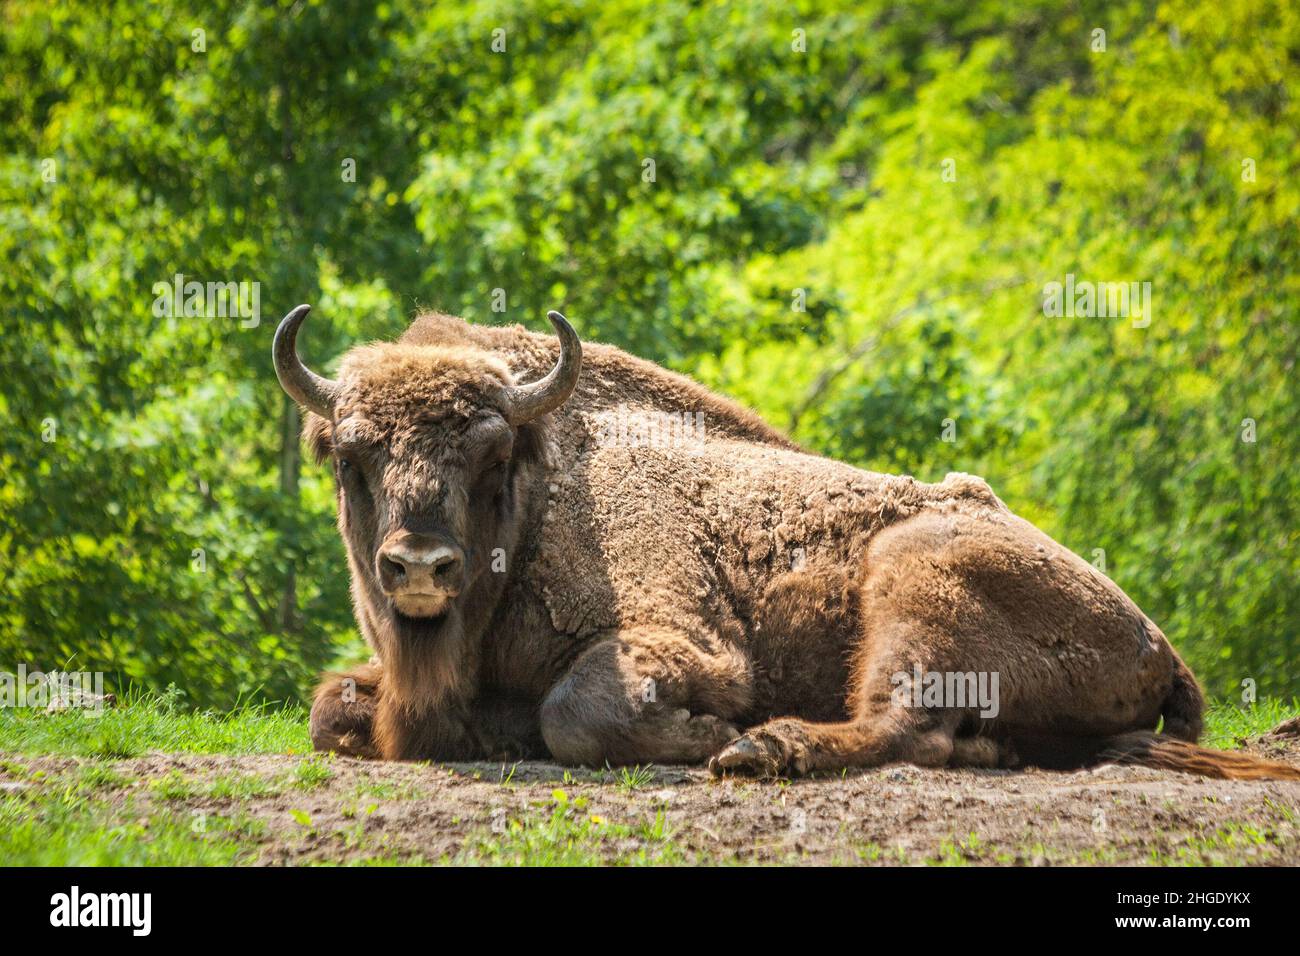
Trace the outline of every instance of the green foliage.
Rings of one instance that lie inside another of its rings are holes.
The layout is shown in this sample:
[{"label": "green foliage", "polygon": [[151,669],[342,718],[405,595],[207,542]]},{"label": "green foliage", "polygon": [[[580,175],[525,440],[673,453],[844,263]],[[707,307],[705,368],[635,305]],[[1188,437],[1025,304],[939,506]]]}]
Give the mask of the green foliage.
[{"label": "green foliage", "polygon": [[[296,413],[279,392],[268,359],[273,322],[302,300],[316,305],[305,354],[324,368],[351,342],[393,334],[417,307],[437,307],[483,322],[532,322],[561,306],[584,333],[670,364],[750,404],[816,451],[934,481],[951,469],[983,473],[1007,503],[1089,559],[1104,551],[1107,570],[1167,632],[1214,693],[1235,696],[1245,678],[1274,694],[1300,691],[1297,356],[1300,11],[1264,0],[1129,2],[737,3],[381,2],[48,4],[18,0],[5,6],[0,59],[0,665],[106,671],[117,687],[179,685],[199,707],[302,698],[314,672],[357,647],[327,474],[299,460]],[[1150,281],[1152,321],[1044,316],[1043,287],[1070,274],[1087,281]],[[262,320],[156,316],[154,286],[179,274],[202,281],[259,281]],[[132,753],[132,735],[104,729],[92,751]]]}]

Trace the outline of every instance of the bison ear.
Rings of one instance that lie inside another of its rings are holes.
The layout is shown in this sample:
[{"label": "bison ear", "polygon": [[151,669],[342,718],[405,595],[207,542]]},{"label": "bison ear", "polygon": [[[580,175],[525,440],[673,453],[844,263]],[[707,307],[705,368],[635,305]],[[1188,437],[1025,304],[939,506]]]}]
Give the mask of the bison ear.
[{"label": "bison ear", "polygon": [[317,465],[322,464],[331,457],[333,451],[332,436],[332,427],[326,419],[312,412],[308,412],[304,418],[302,433],[303,438],[310,449]]}]

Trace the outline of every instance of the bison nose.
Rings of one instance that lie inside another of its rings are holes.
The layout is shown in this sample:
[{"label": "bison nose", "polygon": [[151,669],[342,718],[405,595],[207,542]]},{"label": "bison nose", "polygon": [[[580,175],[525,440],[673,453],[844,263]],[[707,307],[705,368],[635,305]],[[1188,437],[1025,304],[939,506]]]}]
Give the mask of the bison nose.
[{"label": "bison nose", "polygon": [[378,556],[379,576],[384,590],[390,593],[411,593],[458,592],[462,583],[463,555],[460,549],[445,543],[424,545],[409,541],[403,541],[382,548]]}]

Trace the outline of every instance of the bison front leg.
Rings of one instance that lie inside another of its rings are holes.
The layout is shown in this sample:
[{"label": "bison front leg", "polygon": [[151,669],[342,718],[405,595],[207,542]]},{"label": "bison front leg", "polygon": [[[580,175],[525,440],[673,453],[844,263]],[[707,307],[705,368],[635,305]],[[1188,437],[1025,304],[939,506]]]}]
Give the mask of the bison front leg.
[{"label": "bison front leg", "polygon": [[432,712],[414,712],[384,694],[381,678],[383,669],[377,658],[350,671],[326,675],[314,694],[309,727],[314,749],[350,756],[391,759],[469,759],[525,756],[540,749],[535,730],[530,734],[527,725],[536,723],[534,707],[522,707],[516,702],[492,697],[468,702],[452,701]]},{"label": "bison front leg", "polygon": [[387,760],[471,760],[483,757],[471,734],[469,706],[461,701],[449,701],[432,710],[415,710],[391,695],[380,695],[376,710],[374,732],[375,746],[380,756]]},{"label": "bison front leg", "polygon": [[471,700],[449,700],[429,710],[415,710],[381,694],[376,707],[373,738],[378,755],[391,760],[442,760],[449,761],[526,759],[543,755],[544,748],[538,729],[536,700],[485,693]]},{"label": "bison front leg", "polygon": [[381,672],[379,664],[373,661],[345,673],[327,673],[314,694],[309,723],[309,730],[314,749],[318,751],[333,751],[344,755],[371,758],[379,755],[373,742],[372,733]]},{"label": "bison front leg", "polygon": [[700,762],[737,736],[732,720],[747,707],[751,694],[750,662],[737,650],[711,638],[695,639],[677,630],[645,627],[619,631],[589,647],[547,694],[541,706],[541,733],[552,755],[560,762],[589,765],[644,763]]},{"label": "bison front leg", "polygon": [[400,759],[467,759],[479,755],[469,732],[470,708],[466,706],[449,707],[435,714],[414,713],[384,694],[382,683],[383,668],[376,658],[348,672],[326,674],[314,695],[309,727],[314,749],[365,758]]}]

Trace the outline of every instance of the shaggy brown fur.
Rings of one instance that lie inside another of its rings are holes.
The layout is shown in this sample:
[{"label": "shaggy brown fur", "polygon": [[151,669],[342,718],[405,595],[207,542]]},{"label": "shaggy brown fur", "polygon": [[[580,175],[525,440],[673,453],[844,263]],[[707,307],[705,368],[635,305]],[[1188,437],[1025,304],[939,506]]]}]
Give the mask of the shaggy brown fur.
[{"label": "shaggy brown fur", "polygon": [[[1100,755],[1210,775],[1300,777],[1295,769],[1197,748],[1203,700],[1194,679],[1158,628],[1106,576],[1011,513],[980,478],[953,473],[937,484],[868,472],[805,453],[749,412],[682,377],[609,347],[587,344],[577,388],[560,410],[524,426],[506,426],[501,389],[540,377],[557,361],[556,340],[517,328],[476,327],[446,315],[421,316],[398,342],[353,349],[342,362],[333,421],[310,414],[304,431],[319,460],[333,460],[359,624],[378,661],[354,673],[356,697],[345,701],[342,677],[327,677],[312,706],[312,736],[317,748],[396,759],[542,755],[581,764],[709,761],[715,772],[787,774],[904,760],[923,765],[1077,765]],[[465,588],[436,619],[408,619],[397,613],[374,570],[380,543],[406,531],[455,542],[465,553]],[[895,676],[913,671],[997,673],[1000,683],[997,717],[981,716],[979,705],[900,706]],[[611,440],[606,415],[703,412],[704,431],[655,447]],[[1165,737],[1151,734],[1163,716]]]}]

